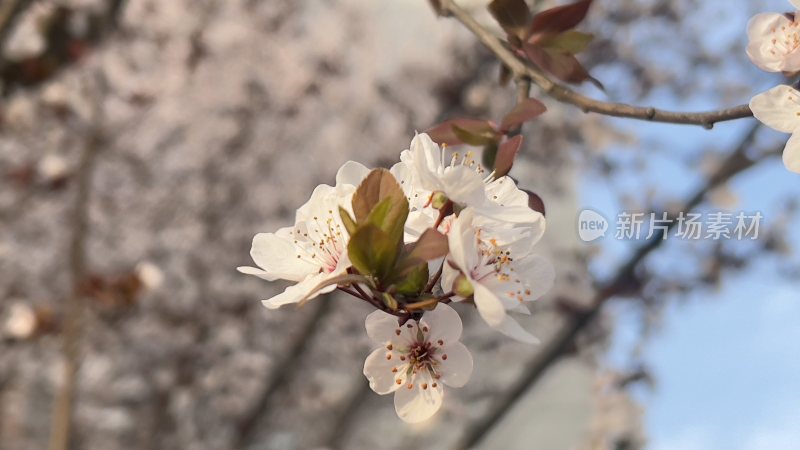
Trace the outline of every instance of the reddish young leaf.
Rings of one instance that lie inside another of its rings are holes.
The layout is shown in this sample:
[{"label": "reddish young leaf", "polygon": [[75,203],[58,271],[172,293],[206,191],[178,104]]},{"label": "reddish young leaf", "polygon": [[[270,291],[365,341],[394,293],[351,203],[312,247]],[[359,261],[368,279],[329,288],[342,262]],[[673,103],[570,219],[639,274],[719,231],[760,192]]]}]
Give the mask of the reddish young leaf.
[{"label": "reddish young leaf", "polygon": [[485,120],[467,119],[454,119],[448,120],[425,131],[431,138],[435,142],[440,145],[459,145],[465,143],[457,135],[453,127],[454,125],[466,131],[471,134],[481,135],[495,132],[494,128],[490,122]]},{"label": "reddish young leaf", "polygon": [[530,26],[528,35],[532,35],[538,33],[560,33],[571,29],[578,25],[586,16],[593,0],[582,0],[575,3],[553,8],[543,11],[535,16],[532,21]]},{"label": "reddish young leaf", "polygon": [[543,201],[541,197],[533,192],[528,190],[522,189],[528,196],[528,206],[535,211],[540,212],[543,216],[546,215],[545,206]]},{"label": "reddish young leaf", "polygon": [[537,117],[545,112],[546,108],[544,104],[538,100],[532,98],[528,98],[519,103],[502,119],[500,127],[501,132],[506,132],[524,123]]},{"label": "reddish young leaf", "polygon": [[497,21],[510,37],[513,36],[523,41],[527,36],[527,31],[532,18],[530,11],[524,0],[493,0],[488,7],[490,12]]},{"label": "reddish young leaf", "polygon": [[[458,145],[467,143],[464,139],[464,134],[489,137],[494,136],[496,132],[492,123],[487,120],[467,119],[452,119],[441,123],[426,131],[433,141],[440,145]],[[462,131],[455,131],[458,129]]]},{"label": "reddish young leaf", "polygon": [[518,135],[511,138],[499,146],[495,160],[494,168],[495,174],[495,178],[499,178],[508,174],[512,167],[515,159],[521,147],[523,140],[523,135]]},{"label": "reddish young leaf", "polygon": [[590,75],[586,69],[581,64],[574,55],[548,51],[535,45],[527,44],[524,48],[526,56],[536,65],[563,81],[571,83],[580,83],[589,80],[603,90],[602,84]]}]

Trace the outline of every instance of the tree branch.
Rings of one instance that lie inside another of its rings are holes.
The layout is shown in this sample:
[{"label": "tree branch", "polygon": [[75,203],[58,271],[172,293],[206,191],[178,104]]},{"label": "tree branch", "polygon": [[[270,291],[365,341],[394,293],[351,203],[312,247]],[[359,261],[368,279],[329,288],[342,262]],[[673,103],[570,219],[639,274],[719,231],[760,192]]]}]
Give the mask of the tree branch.
[{"label": "tree branch", "polygon": [[635,119],[654,122],[697,125],[710,129],[718,122],[728,121],[753,116],[748,104],[714,111],[692,113],[667,111],[649,107],[640,107],[622,103],[604,102],[590,98],[552,80],[538,68],[516,56],[503,42],[482,26],[452,0],[440,0],[440,7],[444,13],[449,13],[463,24],[506,66],[517,79],[528,79],[538,86],[542,91],[552,98],[563,103],[574,105],[587,113],[592,112],[609,116]]},{"label": "tree branch", "polygon": [[64,380],[57,394],[53,411],[49,449],[54,450],[66,450],[70,448],[71,434],[78,372],[80,365],[81,346],[86,308],[84,284],[87,277],[87,268],[86,241],[89,235],[89,210],[91,199],[91,186],[97,157],[101,151],[104,144],[104,135],[102,129],[102,105],[104,93],[98,93],[95,102],[92,121],[86,144],[77,169],[76,177],[77,189],[72,216],[72,234],[69,245],[68,263],[71,274],[72,291],[66,302],[64,314],[63,350],[64,362],[63,372]]},{"label": "tree branch", "polygon": [[272,398],[278,391],[294,374],[311,339],[315,336],[320,324],[330,311],[332,299],[328,295],[317,299],[317,307],[294,342],[285,359],[276,365],[268,384],[251,409],[238,424],[238,433],[233,448],[244,449],[250,446],[256,437],[257,426],[262,418],[269,410],[269,405]]},{"label": "tree branch", "polygon": [[[597,317],[608,300],[624,290],[626,285],[636,277],[636,270],[642,261],[665,242],[663,238],[678,222],[673,221],[668,224],[666,230],[660,228],[650,240],[637,249],[625,264],[620,267],[613,278],[597,291],[591,305],[588,309],[573,314],[548,342],[542,346],[515,384],[507,391],[503,393],[501,398],[482,419],[468,427],[461,441],[454,448],[460,449],[473,448],[493,429],[524,395],[526,391],[538,382],[546,371],[563,357],[573,346],[578,336]],[[690,212],[703,202],[710,191],[764,159],[778,154],[774,152],[767,152],[754,159],[748,157],[747,152],[754,140],[760,124],[754,124],[729,156],[708,179],[705,185],[701,188],[684,203],[681,211]]]}]

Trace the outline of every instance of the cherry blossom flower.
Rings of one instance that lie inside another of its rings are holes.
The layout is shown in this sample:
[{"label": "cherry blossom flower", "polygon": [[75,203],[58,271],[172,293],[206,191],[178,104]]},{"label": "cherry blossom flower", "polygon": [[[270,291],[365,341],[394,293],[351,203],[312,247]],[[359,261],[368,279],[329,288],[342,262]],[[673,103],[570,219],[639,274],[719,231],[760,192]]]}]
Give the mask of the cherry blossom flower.
[{"label": "cherry blossom flower", "polygon": [[[753,63],[763,70],[770,72],[795,72],[800,71],[800,17],[795,13],[786,14],[772,13],[762,13],[752,17],[748,24],[748,40],[747,53]],[[800,0],[789,0],[796,10],[800,10]]]},{"label": "cherry blossom flower", "polygon": [[397,317],[380,311],[373,312],[366,319],[366,331],[371,340],[380,345],[366,359],[363,371],[372,390],[381,395],[393,393],[396,412],[401,419],[409,423],[417,423],[429,419],[440,409],[444,395],[443,384],[452,387],[463,387],[471,376],[473,365],[471,354],[459,340],[462,332],[462,324],[458,315],[450,306],[439,303],[434,310],[426,312],[418,322],[412,319],[400,326]]},{"label": "cherry blossom flower", "polygon": [[453,222],[448,238],[450,250],[449,261],[455,268],[445,265],[442,284],[444,290],[452,290],[459,275],[463,275],[473,291],[473,299],[480,315],[489,326],[510,337],[526,343],[538,343],[537,338],[520,326],[507,312],[511,311],[527,313],[525,303],[536,300],[553,286],[555,275],[552,265],[544,258],[531,253],[533,246],[539,236],[535,228],[511,228],[499,226],[477,216],[471,208],[466,208]]},{"label": "cherry blossom flower", "polygon": [[510,177],[504,176],[496,179],[474,160],[470,152],[462,156],[456,152],[447,163],[444,149],[439,147],[426,133],[415,135],[408,150],[401,152],[401,162],[392,168],[392,172],[402,185],[412,208],[408,221],[407,233],[411,236],[419,236],[425,229],[432,227],[439,215],[439,211],[430,206],[431,195],[435,192],[442,192],[447,198],[460,205],[474,208],[478,214],[514,224],[520,223],[529,226],[538,226],[544,233],[544,218],[540,213],[529,208],[527,194],[519,189]]},{"label": "cherry blossom flower", "polygon": [[[251,256],[258,267],[238,267],[239,272],[257,276],[268,281],[285,280],[297,282],[282,293],[262,302],[267,308],[274,309],[286,304],[297,303],[309,294],[320,284],[344,273],[351,266],[347,253],[348,234],[345,230],[338,212],[339,206],[352,213],[351,198],[357,186],[369,171],[365,166],[351,161],[342,166],[337,174],[335,187],[320,185],[314,190],[308,202],[298,209],[294,226],[282,228],[274,233],[259,233],[254,237],[251,252]],[[336,286],[330,285],[312,294],[310,298],[334,290]]]},{"label": "cherry blossom flower", "polygon": [[781,132],[792,134],[786,145],[783,154],[783,161],[787,169],[796,173],[800,173],[800,124],[800,91],[786,85],[780,85],[752,98],[750,105],[751,109],[756,118],[769,127]]}]

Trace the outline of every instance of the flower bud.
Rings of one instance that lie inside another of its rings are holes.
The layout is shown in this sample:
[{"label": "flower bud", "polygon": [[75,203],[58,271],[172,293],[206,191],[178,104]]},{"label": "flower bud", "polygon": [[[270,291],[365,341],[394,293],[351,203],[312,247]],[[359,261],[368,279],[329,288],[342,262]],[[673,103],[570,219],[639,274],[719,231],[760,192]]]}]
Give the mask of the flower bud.
[{"label": "flower bud", "polygon": [[469,297],[473,295],[474,291],[473,287],[471,283],[464,274],[458,275],[453,284],[453,292],[459,296],[464,298]]},{"label": "flower bud", "polygon": [[441,191],[436,191],[432,193],[430,203],[433,208],[440,210],[445,207],[449,200],[445,193]]}]

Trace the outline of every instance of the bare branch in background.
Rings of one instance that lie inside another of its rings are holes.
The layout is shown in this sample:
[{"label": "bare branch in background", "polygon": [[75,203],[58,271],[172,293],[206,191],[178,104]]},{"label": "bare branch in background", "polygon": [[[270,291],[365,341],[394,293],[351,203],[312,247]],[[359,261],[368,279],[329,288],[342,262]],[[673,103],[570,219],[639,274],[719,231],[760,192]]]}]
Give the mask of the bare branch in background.
[{"label": "bare branch in background", "polygon": [[604,115],[656,122],[697,125],[709,129],[719,122],[728,121],[752,116],[749,105],[742,105],[731,108],[699,113],[666,111],[650,107],[642,107],[625,104],[599,101],[585,96],[561,84],[554,82],[539,69],[517,57],[503,42],[481,25],[452,0],[442,0],[437,4],[442,12],[451,14],[468,28],[511,72],[515,78],[528,78],[549,96],[561,102],[573,105],[588,113],[592,112]]},{"label": "bare branch in background", "polygon": [[[672,221],[665,230],[658,230],[651,240],[641,246],[617,272],[611,280],[598,290],[590,306],[586,310],[573,312],[564,325],[539,350],[515,384],[509,389],[501,394],[501,398],[481,420],[469,427],[463,438],[454,448],[459,449],[471,448],[477,445],[501,420],[527,391],[540,380],[543,374],[569,352],[581,332],[589,326],[599,314],[608,300],[625,291],[631,280],[635,280],[638,267],[648,256],[665,242],[663,238],[678,222]],[[760,127],[756,123],[748,131],[734,150],[708,179],[705,185],[701,188],[683,204],[681,211],[688,212],[692,211],[704,201],[709,192],[768,157],[777,156],[779,152],[767,152],[754,159],[748,157],[747,152],[750,148]]]},{"label": "bare branch in background", "polygon": [[286,383],[295,372],[301,360],[305,350],[308,346],[320,325],[331,309],[332,297],[324,296],[315,300],[316,308],[283,360],[276,364],[275,368],[269,377],[269,382],[261,395],[254,403],[251,409],[238,424],[238,435],[235,441],[234,448],[241,449],[247,448],[257,436],[256,432],[260,421],[269,410],[269,406],[272,398]]},{"label": "bare branch in background", "polygon": [[70,448],[71,432],[75,403],[77,379],[81,356],[81,341],[84,330],[84,323],[87,306],[85,284],[88,275],[87,248],[87,239],[90,233],[89,222],[89,212],[92,199],[91,187],[97,158],[106,144],[103,130],[103,120],[102,103],[106,88],[103,84],[102,77],[98,76],[97,97],[94,101],[94,111],[84,150],[79,163],[76,175],[76,193],[71,222],[72,235],[70,239],[67,266],[71,273],[72,291],[66,301],[64,312],[63,351],[64,360],[62,385],[57,394],[53,412],[49,450],[66,450]]}]

